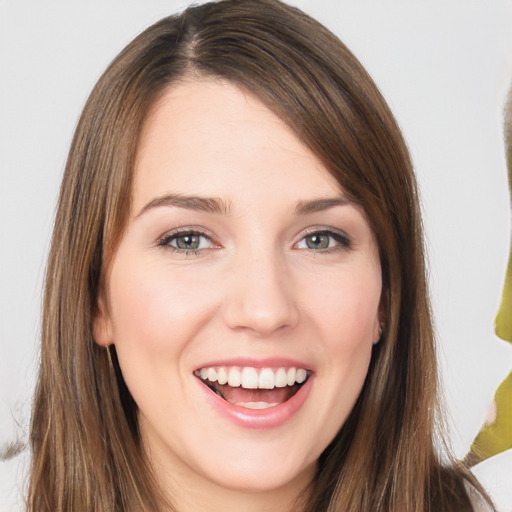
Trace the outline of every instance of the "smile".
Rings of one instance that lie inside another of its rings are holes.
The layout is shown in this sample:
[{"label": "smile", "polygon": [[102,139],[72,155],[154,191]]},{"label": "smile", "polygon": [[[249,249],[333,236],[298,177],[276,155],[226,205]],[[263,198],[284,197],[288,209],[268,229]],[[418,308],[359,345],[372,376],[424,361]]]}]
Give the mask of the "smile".
[{"label": "smile", "polygon": [[295,395],[308,379],[310,373],[307,369],[294,367],[264,368],[229,366],[202,367],[193,373],[198,378],[209,388],[224,400],[229,403],[246,409],[261,410],[275,407],[287,401]]}]

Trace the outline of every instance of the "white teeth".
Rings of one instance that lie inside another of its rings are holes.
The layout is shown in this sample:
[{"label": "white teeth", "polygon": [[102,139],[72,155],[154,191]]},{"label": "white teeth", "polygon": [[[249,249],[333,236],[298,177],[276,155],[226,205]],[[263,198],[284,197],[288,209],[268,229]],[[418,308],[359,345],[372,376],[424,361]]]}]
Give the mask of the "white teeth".
[{"label": "white teeth", "polygon": [[285,387],[288,385],[287,374],[286,370],[283,368],[279,368],[276,373],[275,376],[275,385],[276,387],[281,388]]},{"label": "white teeth", "polygon": [[242,372],[242,387],[246,389],[258,389],[258,374],[255,368],[249,367],[245,367]]},{"label": "white teeth", "polygon": [[234,387],[239,387],[241,384],[242,379],[241,378],[241,373],[239,370],[235,368],[231,368],[228,375],[228,382],[229,386]]},{"label": "white teeth", "polygon": [[217,381],[217,372],[215,369],[215,368],[210,367],[208,370],[208,375],[207,377],[209,381],[213,382]]},{"label": "white teeth", "polygon": [[291,386],[295,384],[296,368],[292,367],[291,369],[290,367],[287,373],[287,383],[290,387]]},{"label": "white teeth", "polygon": [[227,383],[228,381],[228,376],[226,370],[222,367],[220,367],[217,372],[217,379],[218,383],[222,385]]},{"label": "white teeth", "polygon": [[298,384],[302,383],[306,380],[307,376],[307,373],[305,369],[297,369],[296,375],[295,379]]},{"label": "white teeth", "polygon": [[304,383],[309,375],[307,369],[291,367],[287,369],[282,367],[276,369],[268,368],[259,369],[252,367],[221,367],[204,367],[194,373],[204,381],[217,382],[221,385],[227,384],[232,387],[241,387],[247,389],[267,389],[282,388]]},{"label": "white teeth", "polygon": [[275,378],[273,370],[268,368],[264,368],[259,374],[258,383],[258,387],[261,389],[273,389],[275,386]]},{"label": "white teeth", "polygon": [[277,406],[280,402],[273,403],[261,402],[236,402],[228,401],[231,403],[238,406],[244,407],[250,409],[257,409],[259,410]]}]

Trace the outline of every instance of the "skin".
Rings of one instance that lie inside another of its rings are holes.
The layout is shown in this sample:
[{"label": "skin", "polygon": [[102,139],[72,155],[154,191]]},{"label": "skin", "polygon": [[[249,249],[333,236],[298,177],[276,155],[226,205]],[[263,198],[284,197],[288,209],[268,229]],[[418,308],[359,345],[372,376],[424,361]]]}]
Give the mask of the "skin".
[{"label": "skin", "polygon": [[[379,339],[379,304],[381,293],[381,269],[375,239],[362,209],[349,202],[298,214],[299,205],[320,199],[341,199],[343,191],[309,150],[305,148],[284,123],[251,94],[223,80],[186,80],[170,88],[148,116],[138,149],[131,210],[121,242],[105,274],[105,283],[94,324],[95,340],[101,345],[115,344],[124,378],[139,408],[140,428],[144,444],[162,487],[167,490],[177,510],[247,511],[287,510],[314,476],[318,457],[339,430],[353,406],[367,374],[373,343]],[[285,423],[275,428],[247,429],[223,417],[205,400],[203,386],[193,372],[207,363],[236,357],[256,359],[281,357],[299,359],[312,371],[310,392],[301,408]],[[178,205],[154,200],[170,194],[216,198],[221,211],[202,211],[190,203]],[[182,228],[204,233],[198,251],[178,250],[174,230]],[[331,230],[338,235],[323,235],[329,248],[311,248],[312,232]]]}]

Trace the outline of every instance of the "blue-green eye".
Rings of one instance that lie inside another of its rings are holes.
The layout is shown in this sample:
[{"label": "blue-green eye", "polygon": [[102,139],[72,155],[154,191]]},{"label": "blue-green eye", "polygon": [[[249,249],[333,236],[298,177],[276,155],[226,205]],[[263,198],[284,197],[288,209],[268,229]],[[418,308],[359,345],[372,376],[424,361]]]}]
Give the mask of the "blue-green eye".
[{"label": "blue-green eye", "polygon": [[212,247],[213,243],[207,236],[202,233],[193,231],[188,231],[186,232],[180,232],[167,235],[161,240],[159,241],[158,245],[162,247],[167,247],[178,252],[188,253],[192,253],[207,249]]},{"label": "blue-green eye", "polygon": [[301,239],[297,244],[297,248],[302,249],[307,249],[315,251],[326,251],[350,247],[350,242],[348,238],[340,233],[324,230],[320,231],[316,231],[308,234]]}]

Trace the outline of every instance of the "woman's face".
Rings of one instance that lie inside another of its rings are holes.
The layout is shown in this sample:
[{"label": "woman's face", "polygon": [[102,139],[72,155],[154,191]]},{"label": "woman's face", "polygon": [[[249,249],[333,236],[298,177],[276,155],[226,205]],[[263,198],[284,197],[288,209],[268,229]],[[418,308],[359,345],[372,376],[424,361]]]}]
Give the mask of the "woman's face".
[{"label": "woman's face", "polygon": [[379,301],[381,294],[381,270],[375,239],[362,210],[344,198],[342,190],[311,152],[305,148],[284,123],[252,95],[221,79],[182,82],[169,89],[146,121],[137,155],[130,216],[119,246],[106,273],[106,282],[94,328],[96,341],[104,346],[114,342],[124,379],[139,409],[140,430],[146,450],[160,477],[175,482],[191,479],[200,484],[255,492],[303,484],[313,477],[318,457],[343,425],[363,386],[374,343],[379,338]]}]

